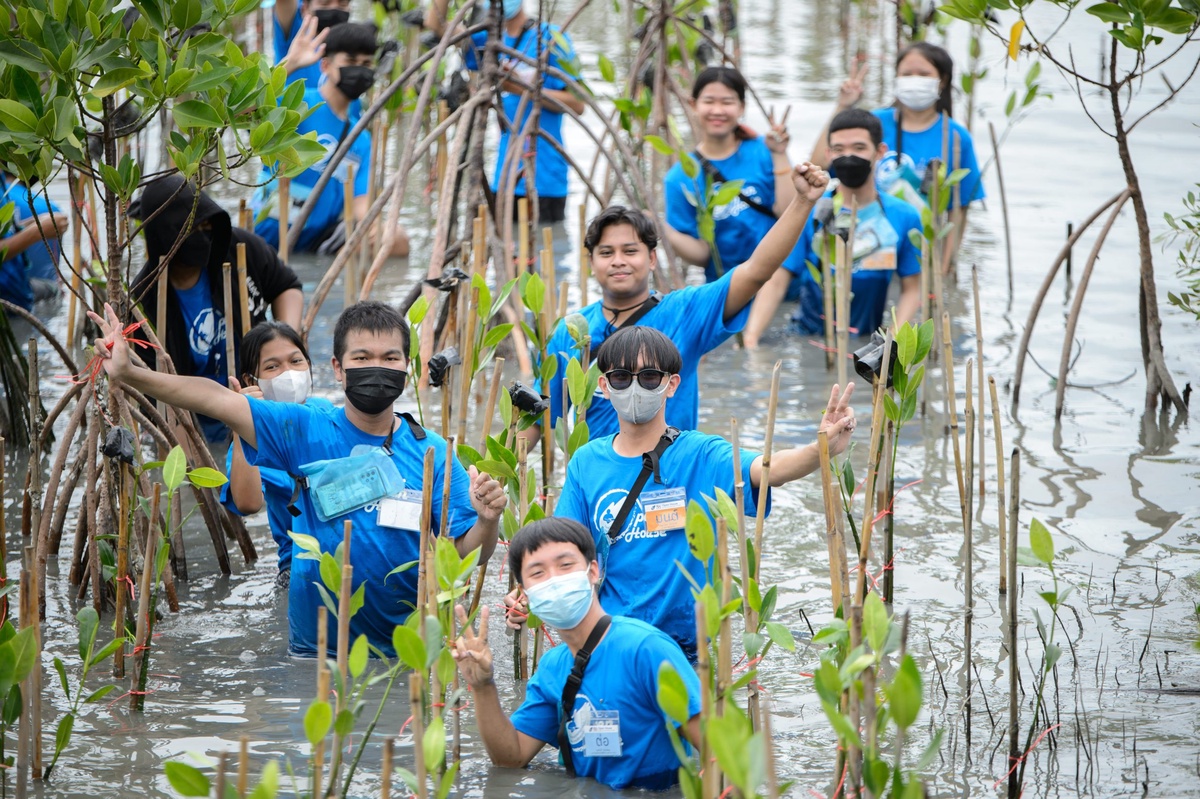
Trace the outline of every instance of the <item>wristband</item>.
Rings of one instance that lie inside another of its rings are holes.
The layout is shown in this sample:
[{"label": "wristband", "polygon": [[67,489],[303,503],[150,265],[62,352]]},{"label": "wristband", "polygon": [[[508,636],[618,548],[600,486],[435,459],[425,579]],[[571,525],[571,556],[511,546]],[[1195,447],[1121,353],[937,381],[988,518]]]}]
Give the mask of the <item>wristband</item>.
[{"label": "wristband", "polygon": [[789,165],[787,168],[779,169],[774,170],[774,175],[779,176],[786,175],[792,172],[793,167]]}]

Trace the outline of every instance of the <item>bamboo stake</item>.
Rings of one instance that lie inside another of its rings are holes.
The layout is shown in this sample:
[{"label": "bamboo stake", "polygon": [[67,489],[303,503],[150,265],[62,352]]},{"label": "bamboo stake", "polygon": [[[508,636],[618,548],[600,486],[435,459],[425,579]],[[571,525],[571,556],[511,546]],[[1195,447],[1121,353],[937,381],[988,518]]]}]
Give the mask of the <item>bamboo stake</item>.
[{"label": "bamboo stake", "polygon": [[119,679],[125,677],[125,647],[123,639],[125,631],[126,581],[129,569],[129,496],[130,492],[129,469],[126,464],[120,463],[119,470],[121,477],[119,530],[117,554],[116,606],[115,623],[118,627],[116,636],[123,641],[114,654],[113,677]]},{"label": "bamboo stake", "polygon": [[28,701],[32,722],[32,738],[31,745],[32,753],[31,776],[36,780],[42,780],[43,731],[42,712],[42,632],[38,605],[39,585],[42,581],[35,564],[36,546],[26,547],[26,556],[29,564],[30,590],[28,621],[33,629],[34,666],[31,670],[28,680],[29,697]]},{"label": "bamboo stake", "polygon": [[[437,141],[436,162],[436,185],[440,187],[444,182],[448,164],[447,139],[444,129]],[[448,103],[444,100],[439,100],[436,108],[437,120],[439,127],[445,121],[448,115]]]},{"label": "bamboo stake", "polygon": [[237,227],[246,228],[247,204],[245,198],[241,198],[239,201],[239,205],[237,217]]},{"label": "bamboo stake", "polygon": [[[317,687],[316,700],[321,701],[327,701],[330,689],[331,676],[328,667],[328,609],[323,605],[318,607],[317,614]],[[323,781],[325,740],[321,739],[313,748],[313,797],[322,796],[322,785]]]},{"label": "bamboo stake", "polygon": [[949,313],[943,311],[942,318],[944,357],[943,371],[946,390],[946,405],[952,439],[960,504],[960,517],[965,530],[968,525],[968,509],[966,503],[966,489],[963,470],[963,462],[958,433],[958,420],[956,406]]},{"label": "bamboo stake", "polygon": [[[985,387],[983,363],[983,334],[978,272],[977,265],[972,264],[972,279],[976,333],[978,401],[977,423],[978,427],[976,435],[978,442],[978,486],[980,502],[984,501],[986,496],[985,477],[986,458],[985,423]],[[971,456],[969,449],[966,455]]]},{"label": "bamboo stake", "polygon": [[[346,168],[346,177],[343,186],[343,223],[348,247],[355,226],[354,213],[354,189],[355,169],[353,164],[347,163]],[[344,268],[345,272],[343,285],[344,291],[344,307],[348,307],[357,300],[358,290],[358,275],[353,250],[347,256]]]},{"label": "bamboo stake", "polygon": [[350,612],[353,568],[351,560],[352,524],[351,520],[345,520],[343,529],[341,580],[339,594],[337,620],[337,667],[343,689],[338,694],[338,712],[345,709],[348,696],[348,659],[350,643]]},{"label": "bamboo stake", "polygon": [[517,212],[518,220],[517,224],[518,274],[522,271],[532,271],[532,266],[530,262],[529,221],[528,197],[519,197],[517,201]]},{"label": "bamboo stake", "polygon": [[[717,646],[717,691],[716,714],[723,717],[725,706],[725,695],[732,682],[732,633],[730,616],[724,616],[720,622]],[[717,567],[721,582],[721,607],[724,608],[730,602],[732,577],[729,564],[728,528],[723,516],[718,515],[716,522],[717,544]]]},{"label": "bamboo stake", "polygon": [[543,249],[542,256],[543,277],[553,296],[557,293],[557,284],[556,265],[553,253],[554,249],[553,228],[548,226],[542,228]]},{"label": "bamboo stake", "polygon": [[588,254],[584,243],[587,229],[586,208],[587,208],[586,200],[579,205],[579,274],[578,281],[580,296],[580,307],[586,307],[589,303],[589,289],[590,263]]},{"label": "bamboo stake", "polygon": [[229,262],[224,262],[223,267],[223,303],[225,330],[226,366],[227,377],[231,380],[228,385],[232,386],[232,382],[236,377],[236,349],[233,331],[234,309],[232,295],[233,268]]},{"label": "bamboo stake", "polygon": [[834,339],[834,288],[832,266],[829,250],[830,236],[825,234],[821,234],[821,255],[823,300],[825,320],[825,343],[826,369],[833,369],[835,348]]},{"label": "bamboo stake", "polygon": [[383,745],[381,768],[381,778],[380,799],[390,799],[391,795],[391,781],[394,768],[393,762],[394,754],[395,738],[389,737],[384,740]]},{"label": "bamboo stake", "polygon": [[832,601],[832,608],[835,614],[841,602],[843,591],[836,547],[836,539],[837,509],[833,500],[837,491],[834,487],[827,436],[825,430],[819,430],[818,435],[818,445],[822,482],[826,527],[826,539],[829,561]]},{"label": "bamboo stake", "polygon": [[[22,702],[18,730],[18,745],[16,758],[17,776],[16,795],[22,799],[26,796],[29,773],[30,750],[32,735],[32,713],[29,707],[29,701],[32,695],[30,688],[31,676],[27,676],[24,681]],[[20,585],[18,599],[18,620],[22,630],[30,625],[33,605],[31,568],[32,556],[29,546],[23,552],[20,573]]]},{"label": "bamboo stake", "polygon": [[757,580],[760,572],[767,498],[769,493],[772,452],[780,383],[782,361],[776,361],[772,369],[771,384],[760,475],[760,489],[756,511],[754,540],[753,575]]},{"label": "bamboo stake", "polygon": [[[849,778],[844,795],[849,796],[852,792],[856,794],[862,782],[863,750],[851,743],[846,751]],[[849,605],[847,614],[849,627],[851,651],[857,650],[862,644],[863,608],[859,605]],[[861,709],[858,691],[852,687],[843,692],[842,698],[843,710],[848,710],[850,723],[855,730],[860,730]],[[862,703],[875,702],[875,698],[864,694]]]},{"label": "bamboo stake", "polygon": [[1002,432],[1000,414],[994,377],[989,374],[988,379],[993,419],[993,425],[997,462],[998,528],[999,554],[999,593],[1004,594],[1007,589],[1006,541],[1007,537],[1006,524],[1006,501]]},{"label": "bamboo stake", "polygon": [[973,474],[974,462],[973,455],[974,421],[975,417],[972,380],[972,360],[968,359],[965,371],[965,405],[964,410],[965,432],[965,483],[967,495],[963,504],[964,512],[964,665],[966,685],[965,708],[966,715],[965,736],[969,748],[971,740],[971,724],[973,689],[972,657],[973,647],[973,612],[974,602],[973,579],[974,563],[973,542]]},{"label": "bamboo stake", "polygon": [[[1008,652],[1010,664],[1009,673],[1009,754],[1011,762],[1015,764],[1020,756],[1019,728],[1020,720],[1018,698],[1019,667],[1017,651],[1017,589],[1016,576],[1019,510],[1019,482],[1020,450],[1014,446],[1011,455],[1011,469],[1010,476],[1011,492],[1009,500],[1009,559],[1007,564],[1009,585],[1008,596]],[[1009,772],[1008,787],[1008,796],[1013,799],[1020,795],[1020,786],[1017,780],[1017,768]]]},{"label": "bamboo stake", "polygon": [[413,742],[417,788],[416,793],[417,799],[428,799],[427,786],[426,787],[427,773],[425,763],[423,741],[425,729],[423,692],[424,688],[424,680],[422,675],[414,672],[409,676],[410,692],[410,709],[412,722]]},{"label": "bamboo stake", "polygon": [[457,427],[454,439],[459,442],[466,442],[466,432],[467,414],[470,407],[470,391],[474,376],[477,356],[477,342],[478,308],[480,292],[478,286],[471,286],[466,316],[466,330],[461,345],[460,392]]},{"label": "bamboo stake", "polygon": [[241,735],[239,738],[239,752],[237,786],[237,794],[239,799],[243,799],[247,796],[249,785],[249,739],[247,735]]},{"label": "bamboo stake", "polygon": [[[737,534],[742,585],[742,608],[746,632],[757,632],[759,626],[757,613],[750,605],[748,599],[752,579],[751,568],[751,556],[748,545],[748,531],[746,523],[744,499],[745,486],[742,473],[741,454],[738,423],[736,417],[731,417],[731,440],[733,455],[734,504],[736,508]],[[747,687],[747,705],[752,727],[756,731],[761,729],[759,694],[752,681]],[[769,484],[760,482],[760,493],[767,493]]]},{"label": "bamboo stake", "polygon": [[502,357],[495,357],[492,375],[490,380],[488,397],[484,415],[481,421],[482,429],[478,451],[482,454],[487,452],[487,440],[489,436],[493,419],[502,377],[503,367],[506,360]]},{"label": "bamboo stake", "polygon": [[[157,305],[155,333],[159,340],[159,344],[165,354],[167,345],[167,313],[169,276],[165,256],[160,258],[160,269],[157,282]],[[165,417],[168,412],[166,402],[158,399],[157,404],[159,413]],[[157,371],[166,372],[166,366],[162,357],[156,359]],[[163,457],[167,453],[162,453]]]},{"label": "bamboo stake", "polygon": [[847,369],[848,339],[848,300],[850,273],[851,268],[848,264],[848,254],[845,242],[837,235],[834,242],[835,246],[836,270],[834,277],[836,288],[836,309],[835,313],[837,378],[839,386],[845,386],[848,378]]},{"label": "bamboo stake", "polygon": [[[417,613],[424,613],[425,598],[428,591],[430,552],[430,543],[432,539],[432,509],[435,453],[432,446],[425,451],[423,466],[421,523],[419,547],[418,586],[416,597]],[[421,624],[419,629],[423,640],[425,636],[425,625]]]},{"label": "bamboo stake", "polygon": [[67,348],[74,347],[77,340],[78,307],[82,286],[81,274],[84,268],[82,261],[82,217],[80,210],[82,199],[82,176],[77,176],[74,170],[68,169],[68,179],[71,201],[72,252],[70,289],[66,340]]},{"label": "bamboo stake", "polygon": [[227,753],[223,751],[218,754],[217,760],[216,775],[215,783],[216,789],[216,796],[224,799],[226,793]]},{"label": "bamboo stake", "polygon": [[[886,393],[886,378],[875,379],[871,429],[869,442],[867,471],[864,498],[864,512],[858,564],[858,574],[854,598],[855,604],[860,605],[864,602],[867,571],[876,510],[874,505],[880,460],[882,455],[884,441],[883,428],[885,421],[883,410],[883,398]],[[892,345],[892,333],[889,327],[883,353],[883,364],[888,364]]]},{"label": "bamboo stake", "polygon": [[[247,264],[246,255],[246,244],[238,242],[236,251],[237,267],[237,274],[239,294],[240,333],[244,337],[251,327],[251,320],[248,293]],[[231,328],[227,332],[228,337],[232,337]]]},{"label": "bamboo stake", "polygon": [[[707,617],[704,603],[697,601],[694,608],[696,622],[697,660],[697,670],[701,688],[701,712],[702,726],[705,726],[714,713],[712,690],[711,656],[709,644]],[[720,782],[720,766],[712,756],[708,736],[703,734],[699,749],[702,786],[702,796],[710,799],[718,795],[717,787]]]},{"label": "bamboo stake", "polygon": [[279,237],[278,256],[280,260],[286,263],[290,255],[289,250],[290,178],[283,176],[278,179],[278,204],[279,226]]},{"label": "bamboo stake", "polygon": [[[143,711],[148,675],[150,644],[153,626],[152,609],[153,578],[156,549],[159,536],[155,532],[160,504],[162,484],[155,482],[151,508],[151,525],[143,556],[143,568],[138,597],[139,602],[135,636],[134,663],[134,687],[131,691],[131,710]],[[96,584],[92,589],[97,593],[101,593],[102,585]],[[93,550],[92,557],[98,560],[99,554]]]},{"label": "bamboo stake", "polygon": [[[517,442],[518,508],[519,516],[518,520],[522,525],[528,514],[528,468],[527,464],[528,450],[528,439],[518,437]],[[523,681],[528,680],[527,625],[521,625],[516,632],[514,639],[514,666],[516,679]],[[546,447],[553,436],[544,437],[542,447]],[[547,424],[546,430],[550,429]]]}]

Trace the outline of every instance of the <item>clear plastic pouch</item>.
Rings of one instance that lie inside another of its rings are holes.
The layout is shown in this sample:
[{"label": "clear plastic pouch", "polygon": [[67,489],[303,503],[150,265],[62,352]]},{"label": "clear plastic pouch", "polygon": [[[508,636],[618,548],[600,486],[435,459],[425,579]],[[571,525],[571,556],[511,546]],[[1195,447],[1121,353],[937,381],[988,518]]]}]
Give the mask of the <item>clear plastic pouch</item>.
[{"label": "clear plastic pouch", "polygon": [[406,484],[392,460],[381,448],[375,447],[347,458],[312,462],[301,466],[301,471],[307,478],[309,492],[318,517],[323,522],[347,514],[402,491]]}]

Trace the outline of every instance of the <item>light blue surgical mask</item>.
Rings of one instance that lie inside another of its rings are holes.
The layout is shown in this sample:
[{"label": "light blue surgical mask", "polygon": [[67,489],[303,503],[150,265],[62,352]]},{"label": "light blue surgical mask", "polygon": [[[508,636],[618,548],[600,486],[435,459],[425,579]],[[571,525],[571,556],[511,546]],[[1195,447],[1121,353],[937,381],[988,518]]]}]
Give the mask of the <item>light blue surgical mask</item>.
[{"label": "light blue surgical mask", "polygon": [[589,577],[589,570],[585,569],[552,577],[536,585],[525,588],[531,612],[547,624],[559,630],[568,630],[577,627],[583,620],[591,606],[594,590]]},{"label": "light blue surgical mask", "polygon": [[505,20],[510,19],[516,16],[521,11],[523,4],[523,0],[503,0],[502,12]]}]

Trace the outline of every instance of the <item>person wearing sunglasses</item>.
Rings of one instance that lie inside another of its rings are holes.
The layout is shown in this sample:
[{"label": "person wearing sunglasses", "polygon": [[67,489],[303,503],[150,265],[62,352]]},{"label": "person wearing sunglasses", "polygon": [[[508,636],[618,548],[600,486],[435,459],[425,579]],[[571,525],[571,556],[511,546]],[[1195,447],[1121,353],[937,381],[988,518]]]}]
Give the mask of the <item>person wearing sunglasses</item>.
[{"label": "person wearing sunglasses", "polygon": [[[592,439],[572,456],[554,514],[575,520],[589,528],[596,542],[603,580],[598,596],[606,612],[646,621],[675,639],[693,661],[696,653],[694,604],[689,579],[704,585],[710,564],[692,557],[684,529],[688,503],[694,499],[705,510],[717,487],[733,497],[733,446],[723,438],[693,430],[680,431],[670,427],[666,415],[667,400],[678,392],[683,361],[679,350],[664,333],[642,325],[619,330],[606,340],[597,353],[601,389],[619,417],[620,431],[615,435]],[[841,390],[835,384],[818,429],[827,432],[831,456],[845,451],[855,426],[855,414],[849,403],[855,385],[851,383]],[[806,476],[820,467],[816,442],[804,446],[777,450],[772,455],[769,486],[778,487]],[[756,517],[762,481],[762,455],[744,449],[740,455],[746,517]],[[684,576],[674,563],[682,563],[690,577]],[[512,597],[509,605],[521,605],[518,597]]]},{"label": "person wearing sunglasses", "polygon": [[[601,299],[577,312],[586,320],[593,353],[617,331],[638,325],[655,328],[677,344],[682,364],[673,372],[678,384],[666,409],[666,422],[681,430],[696,428],[699,406],[698,369],[701,358],[741,330],[747,322],[751,301],[782,264],[798,240],[815,202],[822,196],[830,178],[821,168],[805,163],[792,167],[791,178],[797,193],[746,262],[732,268],[714,282],[660,294],[651,289],[650,277],[657,264],[658,231],[651,215],[623,206],[609,206],[589,223],[584,240],[592,272],[601,289]],[[551,399],[552,427],[565,410],[561,376],[566,374],[570,358],[580,353],[565,321],[560,322],[547,347],[559,359],[558,378],[542,389]],[[587,420],[592,438],[615,435],[619,429],[618,413],[606,395],[596,395],[588,409]],[[535,425],[522,434],[534,442],[540,437],[541,429]]]}]

